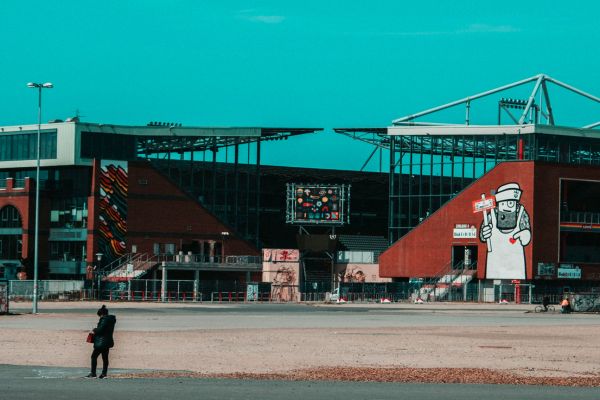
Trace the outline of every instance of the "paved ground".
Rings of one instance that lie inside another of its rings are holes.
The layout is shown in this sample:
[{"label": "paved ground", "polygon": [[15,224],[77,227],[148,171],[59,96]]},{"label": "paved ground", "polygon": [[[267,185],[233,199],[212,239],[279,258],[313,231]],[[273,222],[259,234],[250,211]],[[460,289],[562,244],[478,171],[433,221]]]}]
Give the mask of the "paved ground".
[{"label": "paved ground", "polygon": [[[269,374],[331,367],[366,368],[388,368],[442,371],[444,376],[464,374],[462,368],[471,368],[484,377],[487,371],[509,372],[537,379],[549,377],[600,381],[600,316],[596,314],[533,314],[531,305],[465,304],[432,303],[428,304],[337,305],[273,304],[196,304],[108,303],[109,310],[117,316],[116,346],[111,352],[111,374],[132,369],[158,371],[186,370],[201,374]],[[145,387],[153,387],[153,393],[161,393],[163,385],[187,395],[202,390],[221,398],[235,398],[245,391],[252,397],[271,398],[269,388],[277,388],[278,396],[311,397],[349,398],[363,398],[364,390],[374,393],[370,398],[398,398],[398,392],[406,394],[424,390],[432,395],[441,391],[453,398],[479,398],[489,391],[485,385],[448,385],[448,392],[437,385],[341,382],[336,383],[271,381],[173,378],[153,379],[111,379],[111,386],[72,378],[84,375],[91,349],[84,341],[87,332],[98,321],[95,312],[101,303],[58,303],[40,302],[40,315],[27,314],[31,309],[31,303],[12,303],[11,311],[24,314],[0,317],[0,365],[0,381],[8,373],[16,381],[26,379],[28,390],[22,392],[25,397],[43,393],[44,385],[38,381],[49,382],[47,388],[69,387],[73,394],[93,388],[110,395],[119,388],[134,395]],[[523,386],[519,390],[507,385],[491,386],[503,398],[552,398],[585,398],[599,389]],[[6,386],[11,394],[19,392],[17,383]],[[31,368],[36,365],[46,366],[35,370]],[[334,373],[324,379],[335,379]]]},{"label": "paved ground", "polygon": [[87,371],[83,369],[65,368],[31,367],[0,365],[0,397],[15,400],[49,399],[58,400],[84,399],[88,400],[123,399],[135,399],[142,398],[146,400],[185,399],[227,400],[254,399],[274,400],[287,399],[325,399],[329,400],[378,399],[434,399],[457,400],[478,400],[492,396],[504,400],[537,400],[560,399],[577,400],[598,400],[598,388],[581,388],[503,385],[450,385],[428,384],[405,384],[358,382],[297,382],[218,379],[114,379],[102,380],[81,378]]}]

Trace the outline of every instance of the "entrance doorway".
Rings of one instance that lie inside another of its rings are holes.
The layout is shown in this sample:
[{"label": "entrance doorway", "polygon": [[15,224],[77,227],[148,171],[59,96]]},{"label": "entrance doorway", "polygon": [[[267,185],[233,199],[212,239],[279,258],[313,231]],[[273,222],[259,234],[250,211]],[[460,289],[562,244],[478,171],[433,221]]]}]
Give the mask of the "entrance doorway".
[{"label": "entrance doorway", "polygon": [[452,245],[452,264],[453,268],[476,269],[477,261],[477,245]]}]

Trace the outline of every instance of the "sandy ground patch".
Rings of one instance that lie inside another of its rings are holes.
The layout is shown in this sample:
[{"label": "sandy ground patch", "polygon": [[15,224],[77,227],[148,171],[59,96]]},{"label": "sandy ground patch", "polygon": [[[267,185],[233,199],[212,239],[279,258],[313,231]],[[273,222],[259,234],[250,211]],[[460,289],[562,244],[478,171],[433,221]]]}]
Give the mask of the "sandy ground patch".
[{"label": "sandy ground patch", "polygon": [[[190,371],[201,374],[297,374],[299,370],[310,370],[342,367],[346,371],[384,368],[479,371],[487,370],[527,377],[575,377],[600,379],[600,318],[598,322],[591,325],[543,326],[438,326],[331,328],[313,327],[297,328],[192,329],[169,331],[134,331],[117,329],[115,335],[116,346],[111,352],[111,368]],[[87,367],[92,347],[85,343],[86,330],[4,328],[0,318],[0,363],[7,364]],[[75,312],[71,314],[58,314],[45,316],[49,321],[56,318],[83,318],[82,314]],[[23,315],[9,318],[35,319],[40,317]]]}]

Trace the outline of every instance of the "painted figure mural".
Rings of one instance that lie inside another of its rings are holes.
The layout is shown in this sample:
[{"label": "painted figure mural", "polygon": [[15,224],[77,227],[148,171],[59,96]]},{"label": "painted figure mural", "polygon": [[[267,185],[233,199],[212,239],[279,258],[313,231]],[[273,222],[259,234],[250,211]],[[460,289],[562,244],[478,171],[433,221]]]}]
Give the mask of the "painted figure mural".
[{"label": "painted figure mural", "polygon": [[531,242],[531,231],[529,215],[520,201],[522,195],[522,191],[518,183],[507,183],[498,188],[495,195],[496,207],[488,214],[484,214],[484,219],[481,225],[479,236],[480,240],[487,243],[488,248],[486,260],[486,279],[526,279],[526,272],[524,248]]},{"label": "painted figure mural", "polygon": [[277,301],[295,301],[296,293],[297,284],[295,271],[289,267],[284,266],[278,269],[272,281],[271,298]]},{"label": "painted figure mural", "polygon": [[128,189],[127,164],[114,161],[107,161],[103,160],[101,165],[100,188],[99,217],[99,234],[98,248],[100,252],[104,254],[106,263],[111,261],[125,254],[126,250],[125,245],[125,237],[127,230],[127,195]]}]

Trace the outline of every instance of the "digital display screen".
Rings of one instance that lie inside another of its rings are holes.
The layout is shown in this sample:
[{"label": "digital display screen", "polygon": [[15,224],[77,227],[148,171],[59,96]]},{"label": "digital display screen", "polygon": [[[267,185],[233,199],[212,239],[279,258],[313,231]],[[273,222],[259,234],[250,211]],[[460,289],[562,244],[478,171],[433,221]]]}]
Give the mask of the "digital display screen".
[{"label": "digital display screen", "polygon": [[328,224],[341,224],[345,223],[347,200],[348,187],[341,185],[298,185],[292,184],[288,189],[288,211],[291,211],[291,220],[289,217],[287,222],[317,224],[321,223]]}]

